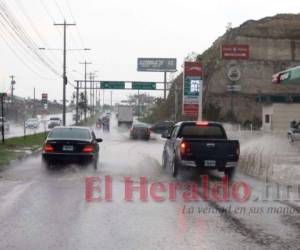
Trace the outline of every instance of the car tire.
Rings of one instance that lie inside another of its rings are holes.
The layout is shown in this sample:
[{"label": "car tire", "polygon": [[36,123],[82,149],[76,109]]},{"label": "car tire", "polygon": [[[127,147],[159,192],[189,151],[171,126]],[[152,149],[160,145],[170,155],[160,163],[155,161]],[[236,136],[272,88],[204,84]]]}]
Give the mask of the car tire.
[{"label": "car tire", "polygon": [[234,168],[227,168],[226,170],[225,168],[224,174],[227,175],[229,180],[232,180],[235,174],[235,170],[237,169]]},{"label": "car tire", "polygon": [[166,155],[164,150],[162,157],[162,168],[165,169],[167,168],[167,160]]},{"label": "car tire", "polygon": [[93,164],[93,166],[96,171],[98,168],[98,156],[94,159]]},{"label": "car tire", "polygon": [[177,170],[179,170],[178,165],[176,162],[176,161],[175,157],[172,161],[171,165],[172,175],[175,179],[176,178],[178,174],[179,171]]}]

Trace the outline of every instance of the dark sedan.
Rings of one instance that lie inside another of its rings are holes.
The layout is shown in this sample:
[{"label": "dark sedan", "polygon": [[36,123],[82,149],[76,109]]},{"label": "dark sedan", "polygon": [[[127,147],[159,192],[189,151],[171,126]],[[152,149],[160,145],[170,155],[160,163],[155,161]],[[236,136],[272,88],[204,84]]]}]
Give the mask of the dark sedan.
[{"label": "dark sedan", "polygon": [[98,143],[103,141],[101,139],[97,139],[94,133],[90,128],[82,127],[73,127],[56,127],[51,130],[44,144],[43,149],[42,156],[44,164],[48,166],[58,161],[62,162],[66,162],[83,163],[92,162],[95,169],[97,168],[98,159],[99,153],[99,147]]},{"label": "dark sedan", "polygon": [[133,124],[130,130],[130,138],[133,139],[140,139],[149,140],[150,138],[150,130],[148,126],[143,124]]}]

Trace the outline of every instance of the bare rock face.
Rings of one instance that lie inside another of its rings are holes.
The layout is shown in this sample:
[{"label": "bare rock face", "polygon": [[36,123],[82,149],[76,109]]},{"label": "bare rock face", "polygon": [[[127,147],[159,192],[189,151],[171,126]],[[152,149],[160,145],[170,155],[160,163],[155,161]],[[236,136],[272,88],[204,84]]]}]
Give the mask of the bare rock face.
[{"label": "bare rock face", "polygon": [[[227,91],[227,86],[230,82],[226,76],[228,65],[234,63],[238,66],[241,72],[241,78],[236,84],[241,85],[241,92],[235,94],[235,114],[239,121],[251,120],[255,117],[261,117],[261,104],[256,103],[256,97],[261,94],[268,94],[272,95],[281,94],[300,94],[300,86],[282,85],[276,85],[272,84],[272,75],[280,71],[293,66],[300,65],[300,14],[279,14],[272,17],[267,17],[257,21],[251,20],[244,23],[239,27],[229,30],[221,37],[216,40],[212,46],[198,58],[203,61],[205,68],[205,88],[204,99],[205,105],[211,104],[216,104],[221,107],[223,115],[229,111],[229,106],[230,95]],[[250,48],[250,56],[249,60],[228,61],[220,59],[220,50],[222,44],[248,44]],[[250,108],[251,112],[244,112]]]},{"label": "bare rock face", "polygon": [[241,36],[246,36],[263,38],[284,39],[300,39],[300,15],[288,14],[279,14],[272,17],[267,17],[257,21],[250,20],[241,25],[239,28],[235,29],[234,33],[235,33]]}]

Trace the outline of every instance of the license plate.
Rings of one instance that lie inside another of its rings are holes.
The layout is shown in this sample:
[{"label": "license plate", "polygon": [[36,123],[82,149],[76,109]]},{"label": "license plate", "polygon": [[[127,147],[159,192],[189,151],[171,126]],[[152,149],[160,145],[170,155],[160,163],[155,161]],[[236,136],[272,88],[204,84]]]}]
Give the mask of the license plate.
[{"label": "license plate", "polygon": [[216,165],[216,161],[214,160],[206,160],[204,163],[205,167],[215,167]]},{"label": "license plate", "polygon": [[71,145],[72,146],[68,145],[64,145],[63,147],[63,151],[73,151],[74,149],[75,148]]}]

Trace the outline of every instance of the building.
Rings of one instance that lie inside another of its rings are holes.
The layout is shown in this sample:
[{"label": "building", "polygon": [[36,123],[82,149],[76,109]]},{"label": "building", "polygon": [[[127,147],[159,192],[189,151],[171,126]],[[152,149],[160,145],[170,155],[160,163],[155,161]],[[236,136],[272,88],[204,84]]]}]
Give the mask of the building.
[{"label": "building", "polygon": [[300,122],[300,103],[273,103],[269,104],[265,104],[263,105],[262,118],[262,127],[263,131],[270,132],[287,132],[290,122],[294,120],[298,122],[299,120]]}]

